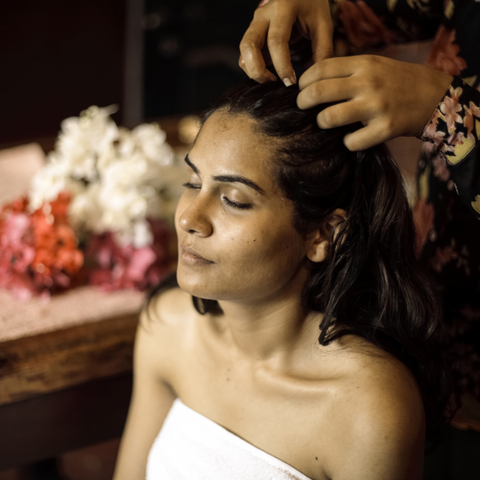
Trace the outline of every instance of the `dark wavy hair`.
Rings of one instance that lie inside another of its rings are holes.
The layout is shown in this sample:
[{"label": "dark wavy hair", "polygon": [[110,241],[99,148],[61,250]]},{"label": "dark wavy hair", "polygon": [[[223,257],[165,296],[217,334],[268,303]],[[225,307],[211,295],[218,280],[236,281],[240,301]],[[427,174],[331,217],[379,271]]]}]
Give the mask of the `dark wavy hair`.
[{"label": "dark wavy hair", "polygon": [[[434,340],[434,334],[441,322],[441,304],[415,257],[415,229],[399,171],[384,144],[357,153],[349,151],[342,143],[345,135],[359,128],[360,124],[326,130],[319,129],[315,118],[325,105],[302,111],[296,105],[298,86],[286,88],[280,82],[256,83],[251,79],[224,94],[204,116],[202,124],[217,110],[233,116],[246,116],[254,120],[254,128],[257,133],[276,140],[272,145],[275,174],[283,193],[294,204],[294,226],[302,235],[317,229],[338,207],[347,211],[347,218],[332,234],[331,245],[326,261],[320,263],[310,262],[310,275],[303,289],[302,301],[306,311],[318,311],[324,314],[320,327],[319,344],[325,345],[346,334],[354,334],[364,338],[401,360],[415,376],[423,398],[429,430],[445,419],[449,388],[448,377]],[[193,297],[195,307],[201,315],[219,310],[217,301]],[[168,286],[176,284],[172,277],[149,293],[150,299]]]}]

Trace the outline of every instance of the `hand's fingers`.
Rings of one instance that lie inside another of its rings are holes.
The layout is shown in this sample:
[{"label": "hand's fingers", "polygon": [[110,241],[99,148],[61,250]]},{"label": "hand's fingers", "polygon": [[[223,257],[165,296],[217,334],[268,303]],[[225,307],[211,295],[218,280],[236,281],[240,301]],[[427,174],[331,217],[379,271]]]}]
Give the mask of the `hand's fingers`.
[{"label": "hand's fingers", "polygon": [[358,151],[367,149],[393,138],[395,135],[391,134],[389,130],[385,129],[383,124],[380,120],[375,122],[372,122],[367,126],[345,136],[344,141],[345,146],[351,151]]},{"label": "hand's fingers", "polygon": [[305,72],[299,79],[299,87],[301,91],[316,81],[336,78],[347,77],[354,73],[358,62],[355,56],[350,57],[340,57],[330,58],[316,63]]},{"label": "hand's fingers", "polygon": [[251,24],[244,36],[240,44],[241,57],[244,63],[242,67],[249,77],[261,83],[267,81],[277,80],[276,78],[271,72],[266,69],[265,62],[261,50],[264,45],[266,35],[268,30],[269,24],[267,20],[254,20]]},{"label": "hand's fingers", "polygon": [[324,80],[310,84],[310,85],[301,91],[297,97],[297,106],[301,109],[307,109],[323,103],[328,103],[349,100],[355,96],[356,90],[352,82],[349,77],[345,78]]},{"label": "hand's fingers", "polygon": [[283,18],[281,22],[272,21],[268,33],[267,41],[269,53],[278,76],[288,87],[296,82],[296,77],[291,62],[288,42],[291,35],[292,28],[295,18],[292,11],[292,16],[288,18]]},{"label": "hand's fingers", "polygon": [[347,125],[361,121],[367,121],[370,117],[370,112],[365,110],[365,105],[360,102],[352,100],[328,107],[322,111],[317,116],[317,124],[322,129],[328,129]]},{"label": "hand's fingers", "polygon": [[242,55],[240,55],[239,60],[239,65],[242,70],[248,75],[248,73],[245,66],[245,61],[243,59]]},{"label": "hand's fingers", "polygon": [[315,26],[311,30],[310,36],[311,36],[312,47],[313,57],[314,63],[333,57],[333,42],[332,38],[333,34],[333,28],[330,22],[320,22]]}]

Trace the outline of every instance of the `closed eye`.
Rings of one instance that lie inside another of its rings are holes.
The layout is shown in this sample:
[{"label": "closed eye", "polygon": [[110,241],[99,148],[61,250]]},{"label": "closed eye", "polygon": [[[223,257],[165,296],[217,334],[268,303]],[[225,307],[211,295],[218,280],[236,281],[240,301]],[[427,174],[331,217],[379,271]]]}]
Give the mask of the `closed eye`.
[{"label": "closed eye", "polygon": [[189,182],[187,182],[183,184],[183,187],[190,189],[201,189],[201,185],[197,184],[193,184]]},{"label": "closed eye", "polygon": [[[248,209],[252,208],[252,204],[243,203],[235,202],[231,201],[228,197],[224,196],[223,195],[222,199],[225,204],[230,207],[238,209]],[[198,184],[193,184],[189,182],[187,182],[183,184],[184,188],[195,190],[200,190],[202,185]]]},{"label": "closed eye", "polygon": [[223,195],[223,200],[225,204],[231,207],[239,209],[248,209],[252,208],[252,204],[239,203],[231,201],[228,197],[224,196]]}]

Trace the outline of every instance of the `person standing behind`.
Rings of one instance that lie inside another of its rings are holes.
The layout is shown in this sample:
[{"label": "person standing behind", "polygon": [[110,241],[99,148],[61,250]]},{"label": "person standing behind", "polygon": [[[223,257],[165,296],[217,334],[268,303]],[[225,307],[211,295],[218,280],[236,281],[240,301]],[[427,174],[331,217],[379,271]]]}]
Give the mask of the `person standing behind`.
[{"label": "person standing behind", "polygon": [[[288,42],[302,36],[311,40],[314,64],[298,79],[300,90],[296,103],[305,110],[321,103],[334,103],[317,116],[318,125],[325,129],[361,121],[365,127],[346,136],[343,143],[351,150],[361,150],[398,136],[417,136],[425,142],[418,162],[416,203],[413,210],[418,232],[418,254],[425,268],[436,281],[444,302],[446,330],[441,342],[454,363],[455,393],[478,417],[469,420],[480,427],[480,246],[480,101],[480,58],[477,47],[480,43],[480,2],[452,0],[376,0],[358,1],[338,0],[329,4],[326,0],[268,0],[260,3],[240,45],[240,65],[249,76],[260,82],[278,80],[266,67],[264,54],[267,50],[279,78],[288,86],[297,82],[291,63]],[[432,46],[425,66],[369,55],[334,57],[334,44],[342,50],[357,54],[368,48],[399,42],[433,39]],[[427,463],[435,479],[448,478],[448,469],[439,462],[435,468]],[[469,443],[462,453],[480,447],[480,433],[468,432]],[[479,477],[480,467],[474,458],[469,471],[461,474],[462,480]],[[464,440],[457,430],[449,432],[453,442]],[[448,462],[449,455],[442,455],[443,462]]]}]

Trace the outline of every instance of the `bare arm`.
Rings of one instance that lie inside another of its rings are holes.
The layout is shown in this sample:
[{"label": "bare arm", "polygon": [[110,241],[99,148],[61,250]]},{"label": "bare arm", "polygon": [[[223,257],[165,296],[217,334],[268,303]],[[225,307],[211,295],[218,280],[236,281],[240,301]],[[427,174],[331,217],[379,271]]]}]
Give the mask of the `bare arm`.
[{"label": "bare arm", "polygon": [[160,374],[166,351],[162,347],[166,342],[162,340],[165,327],[159,320],[149,320],[143,311],[137,331],[134,350],[134,381],[132,397],[126,424],[121,443],[114,476],[114,480],[145,480],[147,458],[152,444],[158,434],[172,404],[175,396],[169,387],[162,381]]}]

